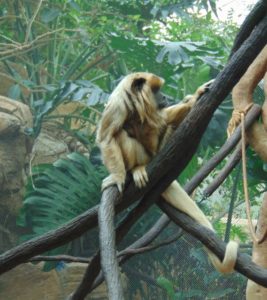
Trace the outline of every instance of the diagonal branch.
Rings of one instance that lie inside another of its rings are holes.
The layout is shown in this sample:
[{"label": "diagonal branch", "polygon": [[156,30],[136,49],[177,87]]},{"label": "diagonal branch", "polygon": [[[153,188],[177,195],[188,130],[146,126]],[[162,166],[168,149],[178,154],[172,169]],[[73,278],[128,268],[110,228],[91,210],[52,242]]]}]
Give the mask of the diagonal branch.
[{"label": "diagonal branch", "polygon": [[[223,259],[226,247],[224,242],[216,236],[214,232],[207,228],[199,224],[185,214],[177,210],[175,211],[169,204],[164,201],[160,201],[159,204],[160,208],[179,226],[186,231],[199,240],[210,250],[214,253],[221,259]],[[252,261],[250,256],[246,254],[238,252],[237,261],[236,260],[235,270],[252,280],[265,287],[267,287],[267,270],[259,266]]]}]

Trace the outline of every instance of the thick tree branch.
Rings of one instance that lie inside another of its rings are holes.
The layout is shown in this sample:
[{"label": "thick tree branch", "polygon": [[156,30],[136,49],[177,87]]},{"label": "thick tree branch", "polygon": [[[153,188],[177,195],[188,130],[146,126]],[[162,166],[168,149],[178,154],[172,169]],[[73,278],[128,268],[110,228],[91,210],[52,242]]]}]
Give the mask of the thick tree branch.
[{"label": "thick tree branch", "polygon": [[[132,257],[132,254],[129,254],[125,255],[124,251],[128,252],[126,251],[133,249],[137,249],[141,247],[144,247],[151,243],[162,231],[170,222],[170,220],[167,216],[167,215],[163,214],[158,220],[152,227],[149,231],[148,231],[140,238],[124,250],[121,251],[118,256],[120,256],[119,261],[120,265],[122,264]],[[90,291],[88,292],[90,292],[100,284],[104,281],[104,279],[103,272],[100,272],[100,273],[96,279]]]},{"label": "thick tree branch", "polygon": [[[144,246],[139,248],[131,246],[130,246],[123,250],[118,253],[117,256],[118,258],[125,257],[131,257],[135,255],[141,254],[152,251],[170,244],[178,240],[182,235],[182,230],[179,230],[181,231],[177,233],[173,236],[160,242],[154,244],[149,246]],[[63,261],[68,263],[75,262],[84,263],[89,264],[91,260],[87,258],[68,255],[56,255],[52,256],[41,255],[33,257],[28,261],[30,262],[51,261]]]},{"label": "thick tree branch", "polygon": [[[176,210],[176,211],[168,204],[164,201],[160,201],[159,204],[160,208],[179,226],[186,231],[203,243],[206,247],[214,253],[222,260],[224,256],[226,246],[222,240],[218,238],[214,232],[207,228],[199,224],[195,221],[185,214]],[[250,256],[239,252],[236,260],[235,270],[252,280],[263,286],[267,287],[267,270],[259,266],[252,261]]]},{"label": "thick tree branch", "polygon": [[265,0],[259,0],[255,5],[243,23],[235,39],[229,58],[233,55],[247,38],[248,38],[252,31],[262,19],[266,14],[267,6],[267,1]]},{"label": "thick tree branch", "polygon": [[[108,291],[108,298],[112,300],[123,300],[124,298],[123,284],[121,278],[117,256],[116,251],[116,240],[114,226],[115,211],[113,198],[109,197],[108,190],[104,190],[102,196],[100,205],[98,213],[99,235],[99,244],[101,260],[100,260],[103,273],[105,277],[107,285]],[[100,271],[100,264],[98,264],[98,274]],[[84,277],[83,282],[88,281]],[[83,287],[88,288],[87,284]],[[73,298],[75,300],[75,294]],[[81,287],[78,288],[81,290]],[[79,298],[82,299],[82,297]]]},{"label": "thick tree branch", "polygon": [[206,198],[212,195],[212,194],[223,182],[239,162],[242,156],[241,149],[241,143],[240,143],[232,154],[224,167],[214,179],[203,192],[204,197]]},{"label": "thick tree branch", "polygon": [[[216,154],[206,163],[200,169],[191,179],[190,181],[190,185],[198,186],[203,180],[206,176],[207,177],[212,170],[228,155],[237,144],[240,140],[241,136],[241,126],[239,125],[238,127],[231,136],[224,144]],[[247,114],[245,120],[245,128],[248,129],[255,121],[260,115],[261,113],[261,107],[256,104],[252,106],[252,107]],[[184,188],[187,189],[187,183]],[[233,159],[234,161],[234,158],[230,158]],[[241,147],[240,150],[241,152]]]},{"label": "thick tree branch", "polygon": [[[112,216],[109,211],[113,211],[113,202],[114,200],[112,196],[108,198],[109,192],[113,188],[108,188],[110,189],[105,190],[102,196],[101,203],[101,207],[99,208],[100,214],[99,219],[100,217],[101,222],[105,222],[104,227],[99,230],[105,230],[105,233],[100,233],[100,236],[104,234],[106,239],[105,243],[112,245],[118,244],[121,241],[131,228],[134,223],[143,215],[154,202],[154,199],[152,198],[145,202],[141,201],[133,208],[121,222],[118,227],[116,231],[116,236],[115,238],[114,226],[112,226],[113,221]],[[81,282],[78,286],[76,290],[69,298],[71,300],[80,300],[85,298],[92,288],[93,283],[97,280],[97,276],[100,278],[102,275],[100,262],[100,251],[98,251],[91,262],[87,269]],[[108,247],[101,245],[105,247],[101,250],[104,255],[107,254],[107,257],[103,260],[109,260],[111,264],[108,264],[109,270],[104,268],[103,272],[110,272],[107,274],[115,274],[117,282],[120,281],[120,275],[118,270],[118,266],[115,248],[112,250]],[[122,286],[122,282],[118,282],[118,286],[110,283],[108,286],[109,294],[109,299],[123,300],[122,294],[119,299],[118,296],[111,296],[116,293],[116,289],[119,289],[119,285]],[[94,265],[94,278],[88,270],[91,269],[91,265]],[[111,278],[107,279],[106,277],[106,281],[111,281]],[[109,252],[112,252],[111,257]],[[100,228],[101,226],[104,224],[100,224]]]}]

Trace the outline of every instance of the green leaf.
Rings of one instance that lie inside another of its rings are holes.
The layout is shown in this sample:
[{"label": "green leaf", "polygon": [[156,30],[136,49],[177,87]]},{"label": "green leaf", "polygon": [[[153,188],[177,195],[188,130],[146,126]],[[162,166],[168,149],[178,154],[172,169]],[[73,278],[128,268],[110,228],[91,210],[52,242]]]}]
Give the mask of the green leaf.
[{"label": "green leaf", "polygon": [[[60,159],[52,165],[42,165],[35,167],[32,171],[32,178],[29,178],[26,188],[26,192],[23,202],[23,206],[17,220],[17,224],[22,227],[30,228],[32,234],[22,235],[21,240],[26,240],[41,235],[48,231],[56,228],[69,221],[85,211],[92,205],[98,202],[101,194],[101,183],[104,176],[103,170],[93,166],[89,160],[79,153],[71,153],[67,159]],[[65,253],[69,245],[56,249],[57,253]],[[45,270],[48,270],[56,264],[46,264]],[[54,252],[54,250],[47,253],[50,255]]]},{"label": "green leaf", "polygon": [[196,296],[198,300],[201,296],[201,299],[206,299],[204,298],[205,292],[203,290],[195,289],[191,289],[188,291],[177,292],[175,295],[176,297],[175,299],[179,300],[186,299],[195,299]]},{"label": "green leaf", "polygon": [[50,8],[46,7],[43,11],[41,15],[41,18],[42,22],[46,23],[47,24],[53,21],[54,20],[60,15],[61,11],[60,9],[56,8],[52,8],[52,7]]},{"label": "green leaf", "polygon": [[225,296],[234,292],[235,290],[231,288],[226,288],[224,289],[216,290],[208,293],[207,298],[208,299],[219,299]]},{"label": "green leaf", "polygon": [[174,290],[172,282],[170,281],[166,278],[162,276],[161,276],[157,278],[157,282],[161,287],[165,289],[167,293],[170,298],[170,299],[174,300],[175,298],[175,290]]},{"label": "green leaf", "polygon": [[13,85],[12,85],[8,91],[8,97],[15,100],[19,100],[19,99],[21,95],[21,89],[19,85],[17,84]]}]

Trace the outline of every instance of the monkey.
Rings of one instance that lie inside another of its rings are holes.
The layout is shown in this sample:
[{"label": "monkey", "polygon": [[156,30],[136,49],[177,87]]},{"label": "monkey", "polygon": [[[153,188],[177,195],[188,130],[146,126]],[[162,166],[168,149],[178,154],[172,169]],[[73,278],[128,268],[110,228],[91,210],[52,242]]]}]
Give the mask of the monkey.
[{"label": "monkey", "polygon": [[[201,95],[206,92],[212,82],[209,82],[199,87],[193,95],[186,96],[184,102],[168,106],[160,90],[164,83],[164,79],[154,74],[145,72],[139,72],[130,74],[123,78],[111,94],[109,98],[98,127],[96,137],[96,141],[101,151],[103,162],[111,174],[102,181],[102,190],[110,186],[115,184],[122,193],[126,176],[128,170],[132,175],[135,185],[139,188],[145,187],[149,179],[146,170],[146,166],[166,143],[174,131],[184,119]],[[205,215],[197,205],[182,188],[175,179],[162,194],[163,198],[175,208],[180,210],[188,215],[202,225],[214,231],[213,227]],[[211,261],[217,270],[223,273],[228,273],[233,272],[237,256],[238,244],[231,240],[227,245],[224,260],[221,262],[213,253],[206,249]]]}]

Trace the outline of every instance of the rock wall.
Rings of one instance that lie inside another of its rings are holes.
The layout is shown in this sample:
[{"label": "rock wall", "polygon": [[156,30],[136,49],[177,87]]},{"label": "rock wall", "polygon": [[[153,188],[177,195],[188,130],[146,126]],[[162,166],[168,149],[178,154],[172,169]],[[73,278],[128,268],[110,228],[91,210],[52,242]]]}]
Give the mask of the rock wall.
[{"label": "rock wall", "polygon": [[[21,265],[6,273],[0,277],[0,299],[7,300],[65,300],[67,296],[72,293],[80,282],[87,266],[86,264],[76,263],[66,264],[64,268],[59,271],[53,270],[49,272],[42,272],[42,263],[35,265],[29,263]],[[108,299],[107,296],[106,284],[102,284],[89,295],[86,298],[86,300],[104,300]]]},{"label": "rock wall", "polygon": [[22,103],[0,96],[0,221],[0,252],[8,249],[13,245],[16,238],[14,234],[15,228],[15,219],[20,207],[22,203],[22,197],[26,179],[26,175],[28,172],[29,159],[32,146],[32,140],[26,133],[28,128],[32,128],[32,116],[28,106]]}]

